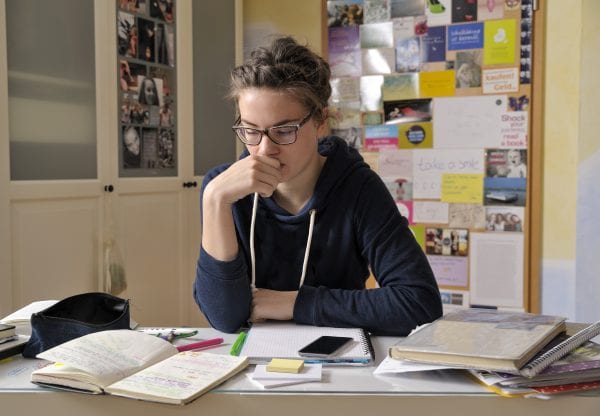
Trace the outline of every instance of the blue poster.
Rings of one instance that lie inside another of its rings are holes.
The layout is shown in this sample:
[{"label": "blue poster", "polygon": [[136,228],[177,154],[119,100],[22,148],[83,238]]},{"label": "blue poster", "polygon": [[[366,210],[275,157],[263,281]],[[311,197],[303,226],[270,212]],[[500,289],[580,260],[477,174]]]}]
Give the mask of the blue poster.
[{"label": "blue poster", "polygon": [[472,23],[468,24],[461,24],[448,26],[448,50],[450,50],[483,49],[484,39],[483,23]]}]

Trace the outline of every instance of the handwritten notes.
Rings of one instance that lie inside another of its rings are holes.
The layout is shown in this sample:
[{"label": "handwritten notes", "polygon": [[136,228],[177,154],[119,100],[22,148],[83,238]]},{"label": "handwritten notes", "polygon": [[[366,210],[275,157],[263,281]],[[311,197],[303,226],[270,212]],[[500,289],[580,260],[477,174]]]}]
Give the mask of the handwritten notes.
[{"label": "handwritten notes", "polygon": [[441,183],[443,174],[456,173],[472,173],[483,174],[484,165],[483,158],[484,154],[483,149],[468,149],[452,150],[420,149],[414,150],[413,161],[413,198],[418,199],[441,199]]},{"label": "handwritten notes", "polygon": [[499,147],[501,140],[502,116],[507,110],[507,96],[491,95],[489,96],[457,97],[433,98],[433,111],[435,115],[433,119],[433,125],[436,148],[472,148]]},{"label": "handwritten notes", "polygon": [[442,174],[441,193],[441,200],[450,203],[464,203],[481,204],[483,201],[483,174]]}]

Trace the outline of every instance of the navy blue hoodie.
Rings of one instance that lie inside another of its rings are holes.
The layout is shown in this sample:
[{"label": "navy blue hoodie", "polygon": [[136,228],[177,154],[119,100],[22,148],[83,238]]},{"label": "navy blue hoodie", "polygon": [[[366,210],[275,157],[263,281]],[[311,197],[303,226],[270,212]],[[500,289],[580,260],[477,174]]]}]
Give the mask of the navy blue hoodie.
[{"label": "navy blue hoodie", "polygon": [[[259,198],[255,227],[256,287],[287,291],[299,290],[293,313],[294,321],[304,324],[339,327],[360,327],[380,335],[406,335],[418,325],[429,322],[441,316],[442,310],[439,291],[428,261],[409,228],[406,219],[401,216],[391,195],[377,174],[369,168],[358,152],[337,137],[326,137],[319,142],[319,153],[327,158],[311,198],[302,211],[294,215],[279,207],[273,198]],[[194,287],[195,300],[213,327],[225,332],[234,332],[245,324],[250,314],[251,300],[250,229],[253,194],[234,203],[232,210],[240,249],[235,260],[225,262],[214,259],[201,248]],[[309,210],[316,210],[314,227],[304,284],[299,287],[309,228]],[[211,180],[230,166],[222,165],[213,169],[205,176],[202,191]],[[370,268],[380,287],[374,289],[364,289]]]}]

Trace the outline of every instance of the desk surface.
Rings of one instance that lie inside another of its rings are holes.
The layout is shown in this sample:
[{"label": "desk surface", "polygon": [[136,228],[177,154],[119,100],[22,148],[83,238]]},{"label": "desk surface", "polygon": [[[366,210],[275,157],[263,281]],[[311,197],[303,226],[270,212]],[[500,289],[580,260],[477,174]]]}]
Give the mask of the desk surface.
[{"label": "desk surface", "polygon": [[[442,412],[446,414],[476,415],[539,414],[563,416],[575,409],[578,415],[600,415],[600,396],[565,396],[547,400],[515,398],[508,399],[493,394],[461,371],[438,371],[385,376],[373,376],[376,366],[362,367],[323,367],[323,381],[319,383],[309,383],[264,390],[252,383],[245,374],[252,371],[252,366],[190,404],[183,407],[150,403],[109,396],[93,396],[76,393],[51,391],[29,383],[30,372],[44,363],[39,360],[27,360],[19,357],[0,363],[0,407],[3,412],[9,409],[25,415],[34,413],[48,415],[83,414],[87,415],[122,414],[148,416],[154,414],[166,415],[187,413],[192,414],[238,414],[267,416],[271,414],[283,414],[287,416],[319,414],[334,415],[347,415],[363,413],[380,414],[400,409],[407,412],[414,411],[427,415]],[[225,339],[225,343],[210,352],[227,353],[236,335],[223,334],[211,329],[202,329],[198,337],[205,338],[220,336]],[[387,337],[373,337],[377,365],[385,356],[388,346],[396,342],[399,338]]]}]

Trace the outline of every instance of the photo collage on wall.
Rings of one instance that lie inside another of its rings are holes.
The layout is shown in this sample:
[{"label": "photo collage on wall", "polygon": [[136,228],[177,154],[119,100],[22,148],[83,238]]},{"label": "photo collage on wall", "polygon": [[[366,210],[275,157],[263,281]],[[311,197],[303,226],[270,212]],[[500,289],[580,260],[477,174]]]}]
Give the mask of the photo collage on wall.
[{"label": "photo collage on wall", "polygon": [[[342,138],[351,146],[359,150],[369,165],[380,175],[427,256],[442,292],[445,307],[479,305],[520,309],[524,307],[524,273],[523,254],[527,199],[527,181],[529,121],[529,105],[531,93],[532,0],[328,0],[327,4],[328,26],[328,61],[332,71],[330,108],[332,116],[330,123],[331,133]],[[497,260],[497,253],[503,253],[502,262]]]},{"label": "photo collage on wall", "polygon": [[175,16],[175,0],[117,0],[117,42],[119,85],[119,146],[120,152],[119,177],[175,176],[177,172],[176,147],[176,113]]}]

